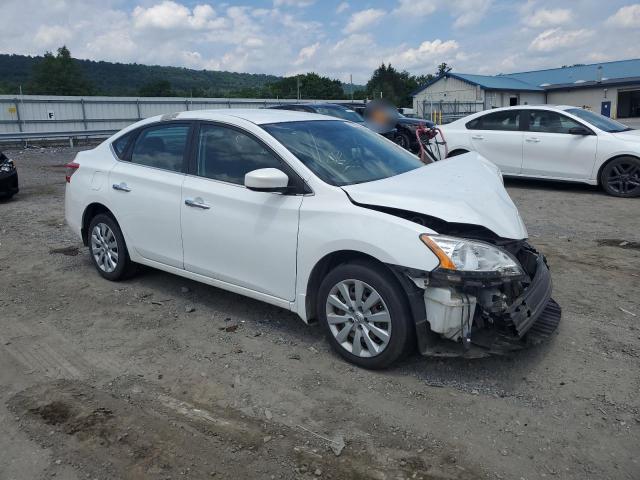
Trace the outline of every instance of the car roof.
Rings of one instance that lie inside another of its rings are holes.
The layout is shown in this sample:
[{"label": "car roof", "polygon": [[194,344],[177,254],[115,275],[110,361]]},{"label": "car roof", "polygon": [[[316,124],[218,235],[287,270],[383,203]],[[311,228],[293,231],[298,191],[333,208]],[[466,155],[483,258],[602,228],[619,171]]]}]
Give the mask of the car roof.
[{"label": "car roof", "polygon": [[476,113],[483,114],[498,111],[518,110],[525,109],[534,109],[561,110],[565,110],[573,108],[581,108],[575,106],[565,105],[543,104],[528,104],[524,105],[520,105],[488,109]]},{"label": "car roof", "polygon": [[171,118],[217,121],[230,120],[234,118],[239,118],[253,123],[258,125],[276,123],[303,121],[318,120],[326,121],[329,120],[336,120],[336,118],[313,113],[276,109],[255,108],[253,109],[225,109],[203,110],[194,110],[182,112],[172,115]]}]

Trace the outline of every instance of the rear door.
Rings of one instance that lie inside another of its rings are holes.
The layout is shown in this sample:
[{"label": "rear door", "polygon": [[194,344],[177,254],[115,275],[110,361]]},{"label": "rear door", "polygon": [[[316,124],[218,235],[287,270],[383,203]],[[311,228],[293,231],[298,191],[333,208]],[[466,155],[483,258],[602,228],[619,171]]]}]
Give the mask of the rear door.
[{"label": "rear door", "polygon": [[523,164],[522,174],[531,176],[587,180],[591,175],[595,160],[597,148],[597,134],[577,135],[569,133],[572,128],[583,128],[592,133],[591,129],[564,114],[552,110],[534,109],[528,110],[526,130],[524,137]]},{"label": "rear door", "polygon": [[180,221],[181,189],[184,178],[186,153],[192,128],[191,122],[172,122],[151,125],[139,131],[123,161],[119,161],[109,174],[110,196],[110,206],[125,235],[129,249],[134,249],[141,257],[178,268],[183,268],[183,260]]},{"label": "rear door", "polygon": [[520,123],[522,111],[518,109],[511,109],[492,112],[469,121],[466,125],[471,143],[473,149],[498,166],[504,174],[518,175],[521,171],[523,156],[523,134]]},{"label": "rear door", "polygon": [[280,299],[291,301],[295,299],[296,260],[299,212],[303,197],[299,195],[251,191],[244,186],[244,175],[253,170],[263,168],[277,168],[288,174],[293,188],[299,179],[273,151],[246,131],[225,124],[201,123],[195,143],[195,164],[184,182],[181,206],[185,269],[203,275]]}]

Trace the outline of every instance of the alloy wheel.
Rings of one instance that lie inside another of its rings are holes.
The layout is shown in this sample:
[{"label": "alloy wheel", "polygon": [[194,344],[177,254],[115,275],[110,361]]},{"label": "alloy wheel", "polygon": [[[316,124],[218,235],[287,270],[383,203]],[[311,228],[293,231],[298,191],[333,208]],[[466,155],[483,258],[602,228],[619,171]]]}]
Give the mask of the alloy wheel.
[{"label": "alloy wheel", "polygon": [[361,357],[373,357],[379,355],[387,346],[391,337],[392,324],[389,310],[383,298],[373,287],[362,281],[354,279],[347,279],[339,282],[331,288],[326,301],[326,316],[330,331],[340,346],[352,354]]},{"label": "alloy wheel", "polygon": [[91,251],[98,267],[103,271],[107,273],[113,272],[117,267],[119,255],[119,250],[116,237],[114,233],[108,225],[104,223],[98,223],[93,228],[91,236]]},{"label": "alloy wheel", "polygon": [[619,161],[612,167],[606,180],[610,190],[616,193],[624,195],[632,195],[640,192],[640,166],[634,162]]}]

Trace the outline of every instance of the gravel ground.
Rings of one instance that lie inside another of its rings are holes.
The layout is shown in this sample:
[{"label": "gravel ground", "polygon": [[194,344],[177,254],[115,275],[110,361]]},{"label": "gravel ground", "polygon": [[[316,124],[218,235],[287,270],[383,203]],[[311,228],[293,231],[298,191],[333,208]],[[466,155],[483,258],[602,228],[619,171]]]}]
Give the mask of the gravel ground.
[{"label": "gravel ground", "polygon": [[77,149],[51,147],[8,151],[20,170],[21,193],[0,206],[0,479],[66,479],[274,478],[571,479],[640,479],[640,199],[611,199],[592,187],[534,182],[507,181],[507,187],[528,226],[532,242],[548,256],[555,283],[554,296],[565,311],[558,333],[548,344],[508,357],[476,360],[411,358],[386,372],[369,372],[350,366],[330,351],[318,327],[307,327],[290,312],[148,268],[126,283],[108,283],[95,273],[84,246],[65,227],[63,218],[64,164],[72,159]]}]

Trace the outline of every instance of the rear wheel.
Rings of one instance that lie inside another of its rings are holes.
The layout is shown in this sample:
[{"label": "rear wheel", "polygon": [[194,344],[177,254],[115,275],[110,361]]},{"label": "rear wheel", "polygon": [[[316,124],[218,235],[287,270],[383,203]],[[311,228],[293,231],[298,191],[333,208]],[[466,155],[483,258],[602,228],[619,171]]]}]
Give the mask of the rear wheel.
[{"label": "rear wheel", "polygon": [[397,134],[394,138],[395,143],[407,150],[411,152],[411,140],[408,134],[404,132],[402,132]]},{"label": "rear wheel", "polygon": [[341,264],[327,275],[321,284],[318,297],[317,313],[326,330],[328,339],[333,348],[344,358],[350,362],[366,368],[378,369],[387,367],[409,352],[412,337],[410,308],[404,294],[397,281],[380,266],[367,262]]},{"label": "rear wheel", "polygon": [[640,159],[628,156],[615,159],[609,162],[601,171],[600,182],[604,190],[611,195],[621,197],[633,197],[640,196]]},{"label": "rear wheel", "polygon": [[110,215],[104,214],[98,214],[91,221],[89,227],[89,248],[91,259],[99,274],[103,277],[112,281],[116,281],[124,279],[134,273],[135,265],[130,259],[123,235],[116,221]]}]

